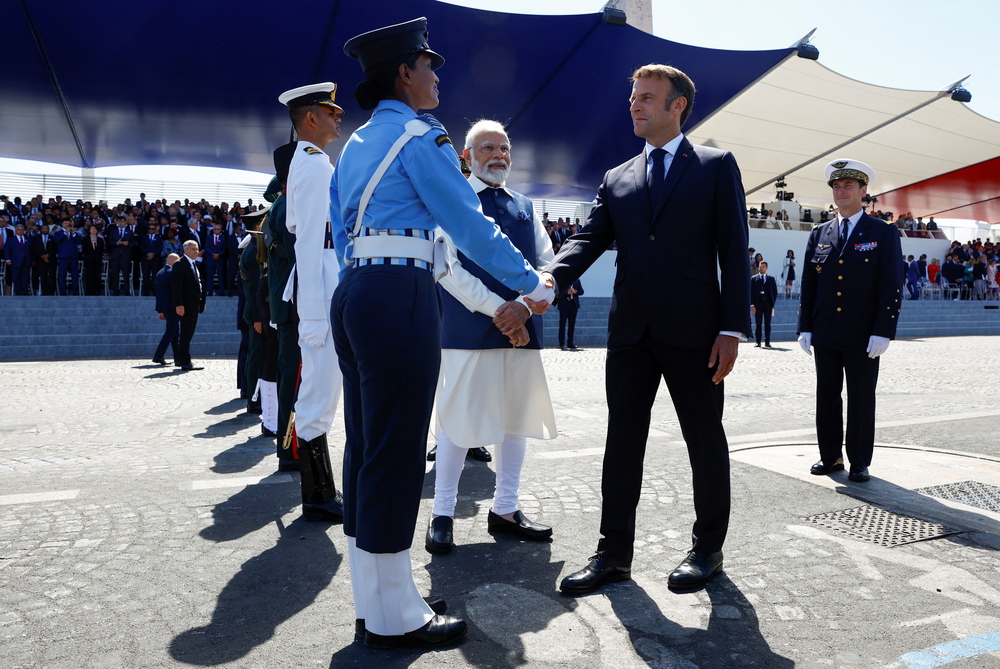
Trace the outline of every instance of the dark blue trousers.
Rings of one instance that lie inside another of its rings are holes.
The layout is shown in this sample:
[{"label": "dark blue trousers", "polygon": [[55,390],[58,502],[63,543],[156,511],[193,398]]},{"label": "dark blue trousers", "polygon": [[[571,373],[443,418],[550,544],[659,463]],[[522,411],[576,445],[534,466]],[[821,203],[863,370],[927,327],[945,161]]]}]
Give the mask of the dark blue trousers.
[{"label": "dark blue trousers", "polygon": [[[58,268],[57,280],[58,294],[61,295],[79,295],[79,261],[75,258],[58,258],[57,262]],[[71,278],[71,286],[67,287],[67,273]]]},{"label": "dark blue trousers", "polygon": [[173,310],[164,311],[165,323],[165,331],[153,355],[153,360],[159,360],[163,359],[168,347],[170,347],[176,360],[180,323],[180,318]]},{"label": "dark blue trousers", "polygon": [[[845,450],[850,464],[857,467],[868,467],[871,463],[874,445],[876,402],[876,390],[879,367],[879,358],[871,359],[864,350],[843,351],[835,349],[814,347],[814,354],[817,377],[816,410],[816,425],[819,450],[822,462],[831,463],[841,457]],[[842,393],[846,376],[847,391],[847,427],[845,440]]]},{"label": "dark blue trousers", "polygon": [[349,269],[334,295],[331,317],[333,337],[344,378],[344,407],[347,443],[345,450],[343,484],[345,534],[356,538],[357,548],[372,553],[396,553],[411,548],[424,478],[426,445],[440,363],[441,323],[439,297],[430,271],[409,266],[375,265]]}]

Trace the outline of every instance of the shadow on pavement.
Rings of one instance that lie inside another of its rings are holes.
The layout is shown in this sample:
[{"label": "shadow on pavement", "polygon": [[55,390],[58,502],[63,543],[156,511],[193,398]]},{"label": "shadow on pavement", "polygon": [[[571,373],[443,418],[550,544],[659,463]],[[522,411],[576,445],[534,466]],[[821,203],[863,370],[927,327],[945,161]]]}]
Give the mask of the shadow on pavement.
[{"label": "shadow on pavement", "polygon": [[238,398],[234,398],[214,407],[209,409],[204,412],[207,415],[219,415],[232,413],[246,406],[247,400]]},{"label": "shadow on pavement", "polygon": [[[167,378],[187,373],[186,371],[179,368],[174,368],[159,372],[147,375],[143,378],[150,379],[156,379]],[[158,365],[149,367],[155,367],[159,369],[162,368]]]},{"label": "shadow on pavement", "polygon": [[[225,501],[215,505],[212,510],[213,524],[201,530],[199,535],[204,539],[216,542],[223,542],[237,540],[262,528],[273,522],[279,522],[282,517],[301,504],[301,492],[297,478],[293,477],[294,484],[275,484],[247,486]],[[305,523],[309,528],[316,527],[324,530],[329,527],[328,523],[311,523]],[[297,521],[288,527],[296,527]]]},{"label": "shadow on pavement", "polygon": [[615,613],[628,632],[630,641],[637,654],[651,667],[723,667],[730,669],[745,667],[765,667],[769,669],[790,669],[795,666],[793,661],[774,652],[761,634],[755,608],[725,573],[720,573],[704,589],[711,601],[711,610],[706,630],[685,627],[665,617],[657,604],[638,583],[631,581],[623,587],[608,588],[606,592]]},{"label": "shadow on pavement", "polygon": [[242,442],[238,443],[214,456],[214,465],[210,468],[214,473],[223,474],[239,473],[250,470],[271,455],[277,453],[274,438],[258,435],[249,438]]},{"label": "shadow on pavement", "polygon": [[259,418],[255,415],[243,413],[220,421],[211,425],[206,426],[205,431],[194,435],[195,438],[209,438],[226,437],[231,436],[251,425],[258,425],[259,430]]},{"label": "shadow on pavement", "polygon": [[187,630],[174,638],[169,647],[170,655],[178,661],[199,666],[211,666],[237,661],[256,647],[270,640],[278,626],[308,607],[331,582],[342,561],[327,533],[330,525],[298,519],[282,530],[275,546],[248,560],[218,595],[216,608],[208,625]]}]

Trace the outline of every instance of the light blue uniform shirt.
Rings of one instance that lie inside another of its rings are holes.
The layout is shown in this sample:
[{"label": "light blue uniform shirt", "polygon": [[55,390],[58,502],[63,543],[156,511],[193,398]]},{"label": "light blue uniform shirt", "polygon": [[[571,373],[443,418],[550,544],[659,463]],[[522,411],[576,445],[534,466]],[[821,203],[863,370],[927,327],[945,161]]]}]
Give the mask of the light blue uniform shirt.
[{"label": "light blue uniform shirt", "polygon": [[[538,287],[540,278],[495,224],[482,213],[479,198],[460,171],[456,151],[446,142],[439,144],[437,139],[445,135],[443,128],[435,127],[421,137],[415,137],[406,143],[377,186],[366,209],[363,226],[379,230],[421,229],[429,231],[439,227],[446,232],[456,246],[475,262],[512,289],[527,295]],[[404,125],[418,116],[411,108],[399,101],[383,100],[377,106],[371,119],[351,136],[338,158],[330,190],[331,218],[335,247],[341,266],[341,279],[348,268],[344,260],[350,232],[354,228],[362,194],[372,176],[392,145],[404,133]]]}]

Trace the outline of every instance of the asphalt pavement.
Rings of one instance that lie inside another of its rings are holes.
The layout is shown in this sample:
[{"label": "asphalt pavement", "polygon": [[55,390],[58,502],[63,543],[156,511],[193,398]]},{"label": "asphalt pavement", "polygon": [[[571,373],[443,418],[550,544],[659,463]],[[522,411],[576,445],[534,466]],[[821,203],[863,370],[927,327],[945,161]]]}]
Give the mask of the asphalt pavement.
[{"label": "asphalt pavement", "polygon": [[[733,512],[723,574],[695,593],[669,591],[666,577],[688,550],[693,515],[689,464],[670,398],[662,386],[652,414],[632,580],[577,599],[558,594],[559,579],[585,565],[599,539],[600,479],[607,414],[603,385],[604,350],[543,351],[560,434],[554,441],[530,441],[520,493],[525,514],[554,528],[552,542],[532,543],[486,533],[494,480],[492,465],[468,460],[460,491],[453,553],[431,557],[421,541],[432,504],[433,464],[428,467],[413,553],[414,576],[422,593],[441,595],[471,625],[467,640],[453,648],[429,652],[373,651],[354,641],[354,617],[344,535],[340,527],[300,519],[298,474],[277,473],[273,439],[265,439],[235,390],[235,359],[198,360],[206,369],[187,373],[137,360],[2,363],[0,372],[0,667],[278,667],[805,668],[857,667],[923,669],[1000,667],[1000,418],[1000,341],[993,336],[894,341],[881,363],[876,451],[869,484],[850,483],[842,473],[816,478],[807,471],[816,458],[812,360],[790,342],[766,350],[743,344],[734,374],[726,381],[725,419],[732,450]],[[330,439],[333,461],[341,461],[344,430],[339,414]]]}]

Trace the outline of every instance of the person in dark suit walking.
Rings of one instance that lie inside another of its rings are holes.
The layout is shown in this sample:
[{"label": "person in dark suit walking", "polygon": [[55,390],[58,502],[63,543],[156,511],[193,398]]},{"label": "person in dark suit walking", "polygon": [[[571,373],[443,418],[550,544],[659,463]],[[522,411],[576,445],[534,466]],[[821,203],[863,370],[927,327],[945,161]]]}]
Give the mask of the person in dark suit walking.
[{"label": "person in dark suit walking", "polygon": [[181,258],[175,254],[169,254],[165,260],[165,265],[159,270],[154,278],[155,300],[155,309],[159,315],[159,319],[165,321],[165,331],[153,355],[152,362],[162,365],[166,365],[165,354],[168,346],[171,347],[175,360],[178,359],[180,317],[176,311],[173,293],[172,278],[173,265]]},{"label": "person in dark suit walking", "polygon": [[[651,410],[661,378],[665,381],[678,416],[692,467],[696,518],[692,532],[693,548],[667,579],[672,588],[692,588],[706,582],[721,570],[730,510],[729,452],[723,425],[723,379],[733,370],[740,342],[750,331],[747,215],[740,171],[730,152],[691,144],[680,131],[694,104],[694,84],[687,75],[671,66],[651,64],[634,71],[630,110],[635,134],[647,140],[642,154],[607,172],[585,227],[567,241],[546,270],[562,295],[613,242],[617,244],[617,273],[609,325],[606,377],[609,423],[602,478],[601,538],[596,554],[585,568],[562,579],[561,592],[572,596],[594,591],[606,583],[630,579],[636,517]],[[687,249],[683,258],[674,260],[677,248]],[[716,269],[721,267],[721,287]]]},{"label": "person in dark suit walking", "polygon": [[[820,458],[811,468],[812,475],[824,475],[844,469],[842,454],[845,449],[850,462],[849,480],[867,482],[874,447],[876,392],[880,357],[887,349],[896,332],[903,279],[899,270],[901,253],[899,232],[895,225],[869,215],[862,209],[862,199],[876,174],[871,167],[857,160],[833,160],[826,167],[826,174],[838,211],[836,218],[815,227],[810,235],[805,252],[798,325],[799,343],[807,354],[814,346],[817,381],[816,406],[816,426]],[[846,441],[844,432],[842,393],[845,375],[848,399]]]},{"label": "person in dark suit walking", "polygon": [[578,350],[574,342],[576,320],[580,307],[579,299],[584,293],[580,280],[576,281],[557,302],[559,315],[558,342],[561,350]]},{"label": "person in dark suit walking", "polygon": [[767,261],[761,261],[759,265],[759,273],[751,278],[751,290],[750,294],[751,306],[751,313],[755,315],[756,327],[755,335],[756,339],[756,347],[761,347],[762,331],[762,320],[763,324],[764,343],[767,348],[771,348],[770,340],[771,332],[771,321],[777,297],[777,285],[773,276],[767,274],[768,266]]},{"label": "person in dark suit walking", "polygon": [[192,366],[190,346],[196,327],[199,313],[204,311],[206,304],[206,293],[196,261],[199,256],[199,246],[195,240],[184,241],[183,250],[185,257],[171,272],[171,282],[176,313],[180,318],[180,331],[177,346],[174,350],[175,358],[174,364],[185,370],[199,370],[204,368]]},{"label": "person in dark suit walking", "polygon": [[6,263],[12,276],[13,295],[30,295],[30,274],[32,262],[31,247],[25,235],[25,229],[23,224],[18,223],[15,227],[15,234],[7,239],[4,249]]}]

